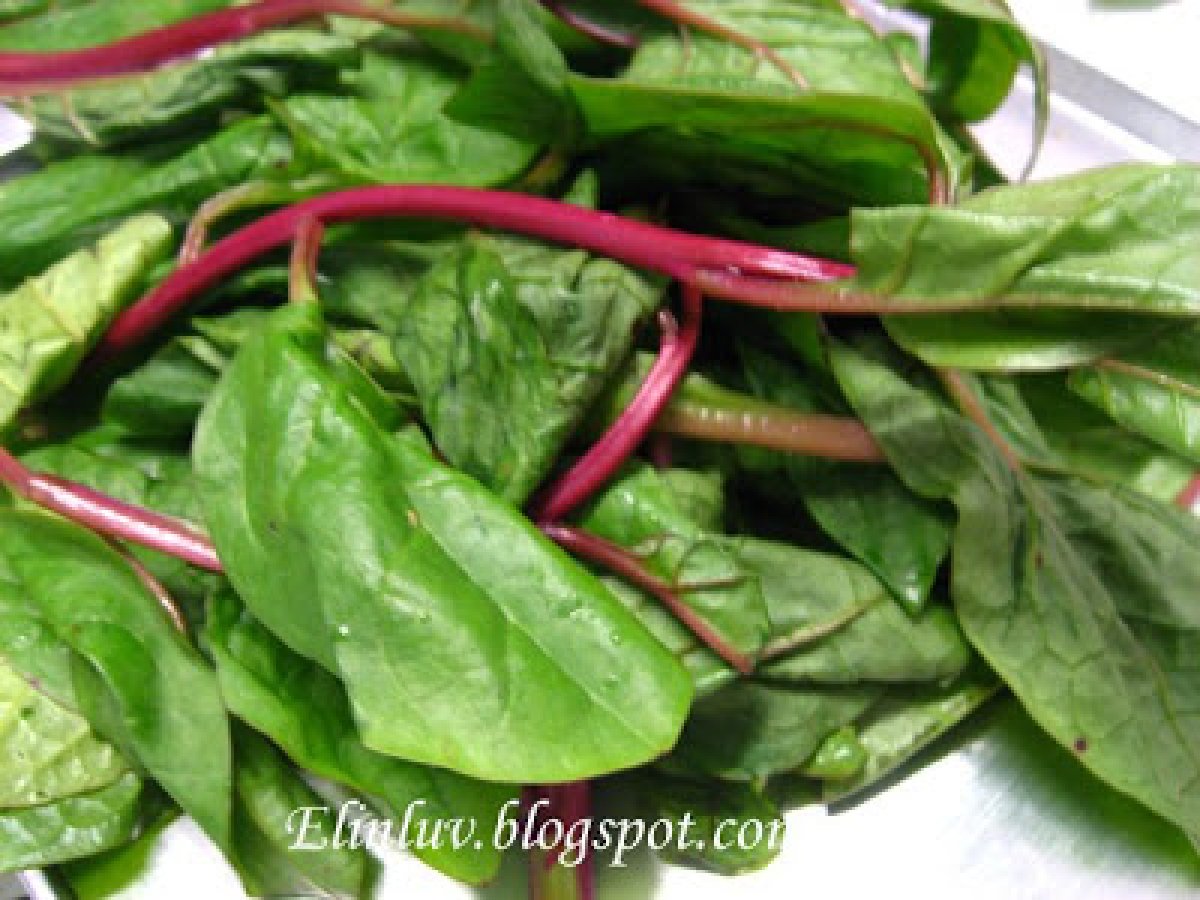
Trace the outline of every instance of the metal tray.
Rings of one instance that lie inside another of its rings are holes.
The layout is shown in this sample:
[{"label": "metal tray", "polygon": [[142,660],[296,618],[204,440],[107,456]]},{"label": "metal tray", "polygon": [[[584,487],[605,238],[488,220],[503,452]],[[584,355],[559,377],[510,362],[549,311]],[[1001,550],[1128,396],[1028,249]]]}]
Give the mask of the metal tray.
[{"label": "metal tray", "polygon": [[[782,857],[764,872],[731,879],[661,865],[647,853],[635,857],[628,868],[598,867],[599,896],[607,900],[713,900],[730,897],[816,897],[972,900],[1106,900],[1178,900],[1200,897],[1200,859],[1178,831],[1099,783],[1037,729],[1011,698],[996,700],[968,724],[933,747],[871,797],[844,808],[805,807],[789,813]],[[1200,128],[1071,58],[1050,50],[1054,94],[1048,136],[1033,177],[1043,177],[1129,160],[1200,159]],[[191,823],[182,819],[167,829],[154,847],[149,864],[118,887],[77,899],[148,900],[174,896],[237,900],[245,896],[225,862]],[[523,861],[513,857],[495,886],[476,891],[453,885],[411,858],[387,858],[377,895],[380,900],[525,900]],[[1006,174],[1018,174],[1028,153],[1032,90],[1025,79],[998,115],[978,129],[980,139]],[[31,900],[61,900],[75,895],[51,874],[37,872],[21,877]],[[0,156],[5,152],[6,131],[0,106]]]}]

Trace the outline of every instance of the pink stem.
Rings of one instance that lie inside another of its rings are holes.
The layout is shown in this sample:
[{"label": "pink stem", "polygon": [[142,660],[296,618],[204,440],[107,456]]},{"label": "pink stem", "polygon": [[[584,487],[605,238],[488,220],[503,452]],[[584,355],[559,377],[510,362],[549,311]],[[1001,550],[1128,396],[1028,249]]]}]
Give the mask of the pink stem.
[{"label": "pink stem", "polygon": [[403,28],[424,27],[454,30],[485,40],[491,40],[488,33],[461,19],[408,13],[353,0],[261,0],[255,3],[216,11],[100,46],[66,51],[0,52],[0,95],[35,93],[89,80],[144,72],[215,46],[235,41],[272,28],[323,15],[338,15],[374,21]]},{"label": "pink stem", "polygon": [[112,498],[81,485],[51,476],[34,473],[4,449],[0,447],[0,481],[27,500],[102,535],[157,550],[213,572],[222,572],[221,564],[214,548],[206,537],[185,523]]},{"label": "pink stem", "polygon": [[694,610],[678,597],[673,586],[647,570],[640,559],[625,548],[577,528],[558,524],[542,523],[539,527],[549,537],[572,554],[610,570],[655,597],[706,646],[741,674],[749,675],[754,669],[754,663],[739,651],[732,647]]},{"label": "pink stem", "polygon": [[563,2],[545,2],[546,7],[561,21],[582,34],[602,44],[632,50],[640,46],[641,41],[636,35],[599,24],[576,12]]},{"label": "pink stem", "polygon": [[[261,255],[290,243],[302,221],[311,217],[327,224],[359,219],[403,216],[465,222],[480,227],[507,230],[589,250],[634,266],[661,272],[688,285],[698,284],[704,274],[725,273],[720,296],[736,301],[738,279],[747,278],[827,282],[849,277],[855,272],[851,266],[738,241],[695,235],[543,198],[471,188],[389,185],[332,192],[276,211],[213,244],[201,257],[175,270],[164,282],[116,320],[97,351],[102,359],[136,347],[199,294]],[[829,292],[827,305],[837,311],[839,296]]]},{"label": "pink stem", "polygon": [[[578,865],[571,871],[570,886],[567,892],[556,889],[564,884],[549,877],[558,866],[563,865],[562,855],[566,848],[562,847],[552,850],[543,857],[538,852],[530,856],[529,897],[533,900],[595,900],[594,857],[590,847],[585,846]],[[578,822],[585,821],[591,817],[591,786],[588,781],[528,788],[525,793],[525,802],[532,809],[536,808],[545,818],[558,820],[566,833]]]},{"label": "pink stem", "polygon": [[1188,511],[1192,511],[1200,502],[1200,473],[1197,473],[1180,492],[1175,499],[1176,504]]},{"label": "pink stem", "polygon": [[666,310],[660,314],[661,350],[639,391],[602,438],[596,443],[554,484],[535,507],[534,518],[540,521],[560,522],[610,479],[646,439],[689,367],[699,339],[702,316],[702,297],[694,288],[685,287],[683,292],[684,310],[682,329],[676,325],[674,318]]}]

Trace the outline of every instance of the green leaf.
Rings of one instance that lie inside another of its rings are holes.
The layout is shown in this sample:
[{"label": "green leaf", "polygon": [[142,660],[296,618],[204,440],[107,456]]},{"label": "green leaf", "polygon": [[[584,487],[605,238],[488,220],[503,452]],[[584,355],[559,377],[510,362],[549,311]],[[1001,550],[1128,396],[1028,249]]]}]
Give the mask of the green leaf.
[{"label": "green leaf", "polygon": [[691,686],[684,670],[590,574],[552,545],[525,519],[473,480],[436,462],[419,442],[382,431],[324,364],[325,336],[315,309],[285,307],[243,347],[202,416],[193,451],[210,529],[227,571],[252,613],[294,649],[336,671],[346,685],[364,743],[380,752],[494,781],[532,783],[576,780],[644,763],[673,745],[690,701]]},{"label": "green leaf", "polygon": [[[231,712],[275,741],[294,762],[319,777],[334,781],[362,794],[398,821],[411,806],[414,824],[444,822],[459,818],[481,822],[496,821],[503,804],[511,798],[512,790],[472,780],[447,771],[420,766],[370,751],[360,740],[344,688],[333,675],[291,651],[246,612],[233,592],[225,590],[212,594],[202,638],[215,663],[224,699]],[[414,852],[430,865],[459,880],[478,885],[493,879],[500,866],[500,852],[489,844],[456,852],[452,847],[414,848]]]},{"label": "green leaf", "polygon": [[1142,346],[1116,353],[1112,358],[1070,373],[1069,385],[1075,393],[1105,413],[1122,426],[1195,463],[1200,461],[1200,355],[1194,346],[1198,333],[1195,328],[1178,329]]},{"label": "green leaf", "polygon": [[137,834],[143,786],[141,778],[129,772],[111,785],[87,794],[62,799],[46,805],[0,812],[0,873],[39,868],[89,856],[117,847],[133,839]]},{"label": "green leaf", "polygon": [[81,361],[128,301],[147,270],[168,251],[170,227],[158,216],[147,215],[134,218],[103,239],[91,250],[79,251],[0,299],[0,431],[6,430],[21,409],[43,400],[67,382]]},{"label": "green leaf", "polygon": [[672,29],[646,38],[627,70],[617,79],[571,77],[570,84],[591,139],[618,143],[624,161],[634,158],[656,176],[677,182],[715,181],[725,187],[836,204],[924,202],[929,194],[926,167],[947,171],[954,162],[945,155],[951,151],[916,90],[909,84],[888,47],[864,24],[839,9],[768,0],[734,4],[712,0],[690,0],[688,8],[766,43],[809,83],[804,91],[768,60],[732,44],[690,30],[685,39]]},{"label": "green leaf", "polygon": [[0,22],[7,22],[46,11],[51,0],[0,0]]},{"label": "green leaf", "polygon": [[868,762],[868,751],[859,738],[857,731],[853,726],[847,725],[830,734],[821,744],[801,770],[804,777],[824,780],[843,781],[854,778],[862,772]]},{"label": "green leaf", "polygon": [[285,96],[294,91],[334,82],[341,70],[357,63],[358,50],[347,38],[312,30],[287,29],[268,32],[216,48],[203,58],[193,62],[177,62],[146,74],[81,87],[72,91],[36,97],[24,108],[34,125],[38,153],[60,155],[129,144],[133,140],[155,140],[184,129],[211,126],[230,111],[261,109],[263,98]]},{"label": "green leaf", "polygon": [[[950,546],[950,525],[944,508],[912,493],[891,471],[881,466],[831,462],[791,455],[755,452],[752,467],[762,470],[772,493],[780,491],[779,470],[787,476],[784,484],[797,494],[814,520],[831,539],[869,568],[910,612],[917,613],[926,606],[932,586]],[[843,412],[826,398],[819,379],[802,379],[800,370],[751,347],[742,347],[741,358],[753,392],[769,400],[805,412]]]},{"label": "green leaf", "polygon": [[[660,303],[660,285],[610,261],[521,241],[472,238],[456,253],[442,260],[418,283],[396,336],[395,354],[413,384],[438,449],[453,464],[515,503],[522,503],[545,478],[590,405],[628,355],[637,325]],[[506,415],[493,414],[498,406]]]},{"label": "green leaf", "polygon": [[185,641],[127,563],[99,538],[72,525],[39,513],[3,510],[0,514],[0,588],[4,603],[39,621],[73,651],[72,675],[83,713],[92,721],[103,720],[99,730],[139,763],[222,848],[230,846],[231,763],[227,720],[213,673]]},{"label": "green leaf", "polygon": [[[759,790],[749,785],[715,781],[693,781],[659,776],[639,779],[637,785],[639,794],[652,811],[651,820],[672,822],[680,839],[671,843],[660,853],[668,862],[695,867],[723,875],[739,875],[761,870],[777,858],[782,847],[784,821],[775,804]],[[763,840],[738,842],[734,836],[744,834],[748,837],[760,833]]]},{"label": "green leaf", "polygon": [[[902,206],[889,209],[856,209],[852,214],[852,258],[859,268],[857,285],[868,292],[936,309],[981,311],[1001,307],[1059,308],[1161,315],[1196,315],[1200,306],[1200,166],[1128,164],[1042,182],[992,188],[951,207]],[[1062,336],[1062,320],[1051,320],[1049,328]]]},{"label": "green leaf", "polygon": [[861,682],[911,682],[934,681],[955,677],[967,664],[971,653],[952,615],[944,607],[932,606],[912,619],[868,572],[849,560],[771,542],[746,539],[737,544],[738,559],[759,576],[772,621],[772,643],[794,641],[797,635],[816,634],[812,640],[800,642],[797,649],[760,667],[759,677],[774,681],[816,684],[853,684]]},{"label": "green leaf", "polygon": [[842,385],[899,472],[916,491],[953,500],[960,515],[954,538],[952,594],[961,626],[974,646],[1014,692],[1034,719],[1099,777],[1181,827],[1196,843],[1200,838],[1200,704],[1196,663],[1200,642],[1200,619],[1194,600],[1200,585],[1200,561],[1193,550],[1200,541],[1200,524],[1181,509],[1120,488],[1105,488],[1065,476],[1034,477],[1011,469],[979,430],[875,357],[840,348],[833,355]]},{"label": "green leaf", "polygon": [[303,834],[305,847],[297,849],[298,838],[293,828],[296,811],[321,807],[326,805],[270,744],[247,729],[238,729],[236,736],[236,789],[235,812],[236,862],[243,877],[257,896],[303,895],[365,897],[371,859],[365,851],[337,841],[327,817],[312,816]]},{"label": "green leaf", "polygon": [[365,50],[363,65],[346,96],[294,95],[272,106],[292,134],[300,158],[312,169],[332,176],[341,184],[404,183],[428,183],[486,187],[505,184],[521,174],[534,158],[537,146],[507,135],[455,121],[444,113],[445,104],[460,85],[456,67],[426,53],[395,50],[386,54],[375,50]]},{"label": "green leaf", "polygon": [[82,156],[59,162],[0,184],[0,285],[10,284],[49,265],[97,237],[118,220],[139,212],[158,211],[174,221],[187,221],[200,204],[214,195],[243,182],[270,176],[291,158],[290,143],[267,118],[248,118],[189,148],[181,148],[175,158],[157,159],[150,156]]},{"label": "green leaf", "polygon": [[819,688],[773,685],[742,681],[697,702],[678,745],[661,763],[669,773],[691,776],[716,777],[736,781],[756,781],[800,768],[831,733],[860,717],[879,697],[882,689],[873,686],[833,687]]},{"label": "green leaf", "polygon": [[[182,520],[199,530],[202,517],[196,483],[188,458],[177,451],[133,442],[102,428],[79,436],[70,442],[45,446],[23,456],[23,462],[33,470],[62,477],[83,484],[108,496]],[[128,551],[141,562],[181,606],[189,621],[198,621],[204,597],[221,581],[220,576],[201,571],[174,557],[139,547],[131,547]]]},{"label": "green leaf", "polygon": [[1039,45],[1022,29],[1004,0],[884,0],[891,6],[906,8],[922,14],[932,22],[929,38],[928,93],[937,108],[950,117],[967,122],[978,122],[991,116],[1009,95],[1019,67],[1026,63],[1032,68],[1035,89],[1033,142],[1026,173],[1032,170],[1044,136],[1049,110],[1049,89],[1046,59]]},{"label": "green leaf", "polygon": [[85,719],[61,705],[37,689],[0,658],[0,758],[7,762],[0,774],[0,809],[43,805],[66,798],[99,790],[116,782],[130,767],[112,745],[96,737]]},{"label": "green leaf", "polygon": [[856,740],[865,757],[861,766],[851,779],[828,779],[823,790],[827,803],[857,793],[877,784],[976,711],[1000,689],[1000,681],[982,666],[974,666],[950,684],[891,689],[859,724]]},{"label": "green leaf", "polygon": [[645,568],[677,588],[679,598],[695,610],[729,645],[748,656],[755,656],[767,640],[771,625],[764,593],[756,572],[744,566],[726,538],[707,529],[690,517],[687,499],[705,488],[706,476],[685,470],[661,472],[648,465],[635,465],[613,482],[581,513],[580,525],[586,531],[630,549],[641,558]]}]

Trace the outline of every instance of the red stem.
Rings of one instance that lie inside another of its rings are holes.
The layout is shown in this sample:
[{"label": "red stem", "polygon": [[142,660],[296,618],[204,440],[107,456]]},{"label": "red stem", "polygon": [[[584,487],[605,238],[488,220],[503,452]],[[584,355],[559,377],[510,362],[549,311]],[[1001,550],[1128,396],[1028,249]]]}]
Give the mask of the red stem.
[{"label": "red stem", "polygon": [[154,549],[213,572],[222,572],[221,564],[214,548],[206,537],[182,521],[155,513],[104,495],[85,486],[47,475],[32,472],[4,449],[0,447],[0,481],[27,500],[102,535]]},{"label": "red stem", "polygon": [[[725,273],[718,295],[736,301],[740,279],[827,282],[853,276],[852,266],[738,241],[696,235],[538,197],[470,188],[389,185],[333,192],[277,210],[214,244],[196,260],[175,270],[164,282],[116,320],[97,350],[100,357],[108,357],[136,347],[199,294],[261,255],[290,243],[302,221],[311,217],[327,225],[350,220],[389,217],[413,217],[464,222],[479,227],[502,229],[586,249],[633,266],[661,272],[690,286],[699,283],[705,275]],[[838,308],[839,295],[829,292],[826,307]]]},{"label": "red stem", "polygon": [[661,350],[639,391],[602,438],[589,449],[550,489],[535,507],[534,518],[540,521],[557,522],[562,520],[612,478],[645,440],[690,366],[698,343],[702,317],[702,296],[693,287],[683,289],[683,326],[679,327],[668,311],[660,312]]},{"label": "red stem", "polygon": [[542,523],[539,527],[548,537],[573,554],[613,572],[655,597],[706,646],[741,674],[749,675],[755,666],[750,659],[727,643],[700,615],[678,597],[673,586],[647,570],[640,559],[625,548],[579,529],[559,524]]},{"label": "red stem", "polygon": [[424,27],[454,30],[490,41],[490,34],[464,20],[440,16],[412,14],[355,0],[261,0],[256,3],[219,10],[107,44],[78,50],[0,53],[0,96],[35,93],[89,80],[132,74],[151,70],[163,64],[191,56],[202,50],[238,40],[272,28],[323,15],[337,15],[373,21],[402,28]]},{"label": "red stem", "polygon": [[[573,885],[568,898],[548,885],[550,873],[558,866],[563,864],[561,860],[566,847],[551,851],[542,857],[537,852],[530,855],[529,892],[530,900],[595,900],[594,857],[590,847],[584,846],[579,864],[571,872]],[[531,810],[540,800],[548,804],[537,809],[545,818],[558,820],[566,834],[576,823],[590,819],[592,810],[590,782],[582,782],[526,788],[524,800]]]},{"label": "red stem", "polygon": [[1200,473],[1197,473],[1180,492],[1175,499],[1176,504],[1188,511],[1193,511],[1200,502]]},{"label": "red stem", "polygon": [[602,44],[632,50],[640,46],[641,40],[637,35],[605,26],[595,22],[576,12],[563,2],[546,2],[545,6],[561,21],[582,34]]}]

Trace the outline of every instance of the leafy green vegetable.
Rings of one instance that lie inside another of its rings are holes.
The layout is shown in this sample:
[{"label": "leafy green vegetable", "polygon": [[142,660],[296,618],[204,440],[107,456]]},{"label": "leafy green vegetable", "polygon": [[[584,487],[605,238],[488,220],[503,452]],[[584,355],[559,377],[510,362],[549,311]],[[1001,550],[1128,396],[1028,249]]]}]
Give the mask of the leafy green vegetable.
[{"label": "leafy green vegetable", "polygon": [[143,785],[138,775],[127,773],[111,785],[87,794],[64,798],[46,805],[12,810],[0,810],[0,872],[11,872],[48,866],[96,854],[123,844],[136,836]]},{"label": "leafy green vegetable", "polygon": [[336,840],[331,824],[323,817],[314,817],[306,823],[303,848],[297,848],[297,834],[289,828],[295,824],[295,811],[323,806],[318,796],[266,741],[244,728],[236,733],[236,784],[235,829],[237,841],[236,859],[242,873],[259,896],[326,894],[357,897],[365,896],[370,857],[363,849],[349,847]]},{"label": "leafy green vegetable", "polygon": [[[361,744],[345,690],[333,675],[289,650],[243,609],[236,596],[226,589],[212,594],[202,638],[216,665],[224,699],[230,711],[275,741],[296,763],[320,777],[333,780],[365,795],[397,820],[416,802],[414,823],[446,822],[459,818],[496,822],[500,808],[512,792],[445,771],[423,767],[373,752]],[[500,852],[490,845],[458,851],[448,846],[414,849],[427,863],[452,876],[471,883],[484,883],[496,875],[500,862]]]},{"label": "leafy green vegetable", "polygon": [[1141,435],[1193,462],[1200,460],[1200,357],[1195,348],[1196,329],[1187,328],[1173,330],[1142,346],[1114,354],[1113,358],[1072,372],[1068,383],[1078,395],[1102,410],[1127,429]]},{"label": "leafy green vegetable", "polygon": [[111,223],[141,211],[158,211],[173,219],[188,219],[200,203],[227,188],[271,173],[290,159],[290,144],[273,123],[264,118],[251,118],[235,124],[163,161],[149,156],[78,156],[0,184],[0,285],[10,284],[31,273],[39,271],[111,227]]},{"label": "leafy green vegetable", "polygon": [[[852,253],[859,270],[857,282],[864,290],[904,300],[953,309],[983,310],[1004,306],[1055,307],[1162,315],[1194,315],[1200,307],[1200,255],[1198,251],[1200,167],[1184,164],[1165,166],[1131,164],[1035,183],[994,188],[946,208],[906,206],[884,209],[857,209],[852,215]],[[1063,326],[1051,319],[1050,327],[1063,337]]]},{"label": "leafy green vegetable", "polygon": [[284,96],[301,88],[335,82],[339,72],[357,61],[358,52],[353,42],[343,37],[303,28],[270,32],[215,49],[203,59],[168,67],[140,76],[84,87],[66,93],[33,98],[25,110],[35,125],[37,148],[44,155],[49,148],[53,155],[125,145],[134,140],[152,140],[183,129],[211,124],[233,109],[259,109],[264,98]]},{"label": "leafy green vegetable", "polygon": [[[83,530],[40,513],[0,509],[0,588],[4,604],[40,622],[72,650],[71,674],[83,714],[156,779],[184,810],[191,814],[219,846],[230,847],[232,778],[227,720],[213,673],[189,646],[127,563],[99,538]],[[23,660],[9,656],[9,661],[21,670]],[[28,678],[39,673],[21,671]]]},{"label": "leafy green vegetable", "polygon": [[472,480],[437,463],[414,439],[389,435],[365,414],[352,393],[323,364],[326,342],[319,316],[309,307],[281,310],[242,348],[200,421],[193,454],[202,479],[208,524],[229,575],[253,614],[294,649],[336,671],[345,682],[364,743],[378,751],[496,781],[539,782],[575,779],[640,764],[673,744],[692,693],[685,671],[594,578],[547,542],[530,524]]},{"label": "leafy green vegetable", "polygon": [[945,171],[958,164],[917,92],[908,82],[889,49],[868,27],[839,8],[765,0],[735,4],[704,0],[692,0],[687,7],[764,42],[810,86],[801,91],[787,73],[748,51],[704,34],[689,33],[685,39],[670,30],[645,39],[626,71],[617,80],[571,76],[569,83],[590,137],[599,141],[619,140],[623,159],[636,147],[639,164],[657,176],[686,184],[702,180],[773,195],[802,196],[819,202],[868,204],[924,201],[930,193],[926,170]]},{"label": "leafy green vegetable", "polygon": [[679,596],[737,650],[752,656],[765,644],[770,627],[767,605],[758,577],[752,570],[747,570],[723,536],[711,532],[712,523],[696,522],[690,515],[688,499],[711,489],[702,475],[684,471],[660,472],[644,464],[630,470],[602,493],[580,518],[583,529],[634,551],[641,557],[646,568],[678,588]]},{"label": "leafy green vegetable", "polygon": [[[660,294],[657,284],[608,260],[591,260],[586,253],[557,251],[529,242],[470,237],[461,250],[436,263],[416,286],[396,335],[395,353],[416,390],[437,447],[449,461],[515,503],[523,502],[545,477],[592,402],[628,354],[637,325],[658,305]],[[491,414],[498,405],[510,412],[501,418]]]},{"label": "leafy green vegetable", "polygon": [[6,430],[21,409],[48,397],[63,385],[126,302],[148,268],[164,255],[171,235],[168,225],[159,216],[137,216],[100,241],[93,250],[79,251],[5,296],[0,296],[0,431]]},{"label": "leafy green vegetable", "polygon": [[[660,777],[640,780],[637,786],[653,810],[653,819],[673,821],[682,837],[666,847],[661,853],[668,861],[693,866],[726,875],[738,875],[760,870],[775,860],[781,850],[784,827],[782,816],[769,798],[751,786],[712,781],[698,782]],[[750,835],[761,834],[764,839],[741,846],[735,836],[740,833]],[[682,834],[687,823],[686,842]]]},{"label": "leafy green vegetable", "polygon": [[0,758],[7,760],[5,770],[0,775],[0,809],[36,806],[99,790],[112,784],[128,771],[128,765],[112,745],[97,738],[85,719],[39,691],[0,658]]},{"label": "leafy green vegetable", "polygon": [[[919,612],[927,603],[934,580],[949,549],[950,529],[944,509],[912,493],[891,471],[883,467],[825,461],[792,455],[755,453],[751,465],[764,471],[773,493],[779,490],[778,472],[780,468],[814,520],[828,536],[868,567],[910,612]],[[746,375],[757,395],[805,412],[827,411],[828,403],[794,367],[765,353],[743,348],[741,355]]]},{"label": "leafy green vegetable", "polygon": [[166,25],[229,5],[228,0],[144,0],[135,5],[119,0],[92,0],[85,2],[56,2],[43,14],[6,25],[0,33],[0,50],[20,50],[24,51],[76,49],[113,41],[156,27]]},{"label": "leafy green vegetable", "polygon": [[662,764],[669,773],[693,776],[715,777],[736,781],[754,781],[801,768],[829,734],[858,718],[880,697],[880,688],[868,686],[814,688],[770,685],[743,680],[697,702],[678,745]]},{"label": "leafy green vegetable", "polygon": [[1193,599],[1200,573],[1193,550],[1200,535],[1200,525],[1185,512],[1116,487],[1100,487],[1065,475],[1036,477],[1009,469],[1003,457],[976,428],[876,358],[839,347],[833,357],[847,395],[874,432],[901,476],[924,495],[952,499],[960,515],[954,538],[952,593],[960,624],[974,646],[1016,694],[1034,719],[1098,776],[1180,826],[1195,841],[1200,839],[1200,764],[1194,648],[1200,637]]},{"label": "leafy green vegetable", "polygon": [[299,158],[312,169],[328,174],[342,184],[375,183],[433,183],[484,186],[503,184],[514,179],[532,162],[537,145],[450,119],[442,109],[459,84],[455,66],[417,50],[403,53],[394,50],[388,54],[369,49],[364,52],[363,65],[350,86],[354,92],[351,96],[296,95],[272,105],[292,135]]}]

